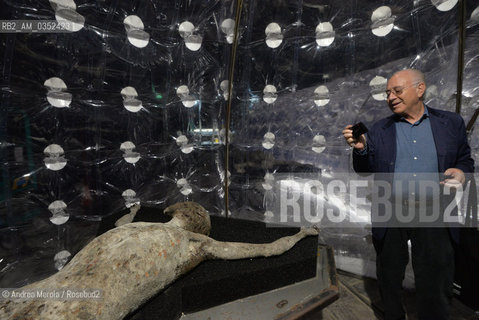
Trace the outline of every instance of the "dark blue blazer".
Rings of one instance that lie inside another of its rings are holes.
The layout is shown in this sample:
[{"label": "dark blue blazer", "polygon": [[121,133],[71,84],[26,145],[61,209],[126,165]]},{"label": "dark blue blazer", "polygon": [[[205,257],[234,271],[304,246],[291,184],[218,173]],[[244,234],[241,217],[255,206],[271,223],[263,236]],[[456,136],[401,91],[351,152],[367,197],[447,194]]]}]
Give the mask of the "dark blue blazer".
[{"label": "dark blue blazer", "polygon": [[[463,119],[456,113],[434,109],[426,106],[429,114],[431,127],[437,152],[439,173],[443,173],[447,168],[457,168],[466,173],[472,173],[474,170],[474,161],[471,157],[471,152],[467,141],[467,137]],[[372,126],[367,134],[367,139],[368,151],[366,155],[361,155],[355,152],[353,154],[353,165],[354,169],[358,174],[383,173],[394,173],[396,154],[396,130],[395,125],[398,115],[394,114],[379,121]],[[372,234],[377,239],[382,239],[387,228],[375,227],[373,223]],[[450,228],[451,235],[457,243],[459,240],[459,230],[456,228]]]}]

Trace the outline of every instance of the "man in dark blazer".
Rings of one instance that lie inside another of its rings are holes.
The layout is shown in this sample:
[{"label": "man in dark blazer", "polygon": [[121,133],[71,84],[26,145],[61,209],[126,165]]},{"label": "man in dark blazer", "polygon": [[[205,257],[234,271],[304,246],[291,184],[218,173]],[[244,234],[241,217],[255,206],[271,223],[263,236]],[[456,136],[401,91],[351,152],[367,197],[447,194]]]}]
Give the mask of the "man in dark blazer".
[{"label": "man in dark blazer", "polygon": [[[394,114],[375,123],[366,134],[354,139],[351,124],[345,127],[343,135],[348,144],[353,147],[353,168],[360,174],[375,174],[375,180],[383,179],[392,185],[393,197],[398,193],[394,186],[401,175],[415,177],[419,174],[437,176],[437,184],[457,189],[466,183],[466,174],[474,171],[474,162],[471,157],[463,119],[455,113],[433,109],[423,103],[426,87],[424,76],[419,70],[408,69],[397,72],[388,80],[386,93],[388,106]],[[419,319],[449,319],[449,307],[454,277],[454,255],[453,242],[459,241],[459,229],[440,227],[421,227],[409,225],[388,227],[388,223],[378,226],[375,222],[373,213],[373,242],[377,254],[376,261],[378,283],[383,302],[386,320],[405,319],[405,314],[401,301],[401,292],[405,269],[409,259],[408,248],[408,239],[412,243],[412,261],[415,278],[416,295]],[[414,200],[415,194],[406,189],[409,196],[397,207],[393,205],[393,218],[398,210],[406,210],[411,206],[421,205],[419,200]],[[384,214],[377,208],[377,215]]]}]

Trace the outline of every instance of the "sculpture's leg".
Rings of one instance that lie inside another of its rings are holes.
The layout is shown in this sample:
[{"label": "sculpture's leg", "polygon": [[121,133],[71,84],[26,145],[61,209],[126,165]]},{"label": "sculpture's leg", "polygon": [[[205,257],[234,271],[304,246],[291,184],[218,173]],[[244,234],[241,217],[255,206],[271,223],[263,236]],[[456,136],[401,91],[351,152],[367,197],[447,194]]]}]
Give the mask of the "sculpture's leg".
[{"label": "sculpture's leg", "polygon": [[258,257],[267,257],[281,254],[292,248],[298,241],[310,235],[318,235],[318,228],[302,228],[297,234],[281,238],[271,243],[263,244],[242,243],[236,242],[222,242],[214,240],[210,238],[202,247],[202,248],[208,259],[223,259],[228,260]]}]

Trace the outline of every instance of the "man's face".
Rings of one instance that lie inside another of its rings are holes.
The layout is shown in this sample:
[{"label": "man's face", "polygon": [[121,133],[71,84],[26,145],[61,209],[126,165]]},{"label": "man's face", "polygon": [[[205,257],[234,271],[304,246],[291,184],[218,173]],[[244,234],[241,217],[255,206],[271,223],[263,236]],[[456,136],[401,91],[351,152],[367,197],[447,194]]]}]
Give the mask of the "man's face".
[{"label": "man's face", "polygon": [[419,83],[411,74],[406,71],[402,72],[398,72],[389,79],[387,85],[387,91],[388,95],[387,100],[388,105],[392,112],[402,115],[414,114],[422,105],[420,98],[424,93],[425,86],[424,83]]}]

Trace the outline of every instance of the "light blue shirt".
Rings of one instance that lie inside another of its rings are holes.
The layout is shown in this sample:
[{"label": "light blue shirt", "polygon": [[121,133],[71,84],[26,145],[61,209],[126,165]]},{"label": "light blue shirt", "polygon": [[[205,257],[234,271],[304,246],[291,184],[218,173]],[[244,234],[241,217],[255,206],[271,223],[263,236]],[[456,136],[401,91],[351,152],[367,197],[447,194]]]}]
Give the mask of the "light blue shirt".
[{"label": "light blue shirt", "polygon": [[[396,135],[396,154],[395,169],[393,187],[393,195],[400,196],[404,199],[413,198],[420,199],[421,184],[425,191],[428,199],[439,192],[439,185],[438,162],[436,148],[427,108],[426,106],[423,116],[416,122],[412,124],[403,117],[398,118],[395,123]],[[433,188],[425,187],[426,184],[437,186],[436,192],[432,192]]]}]

